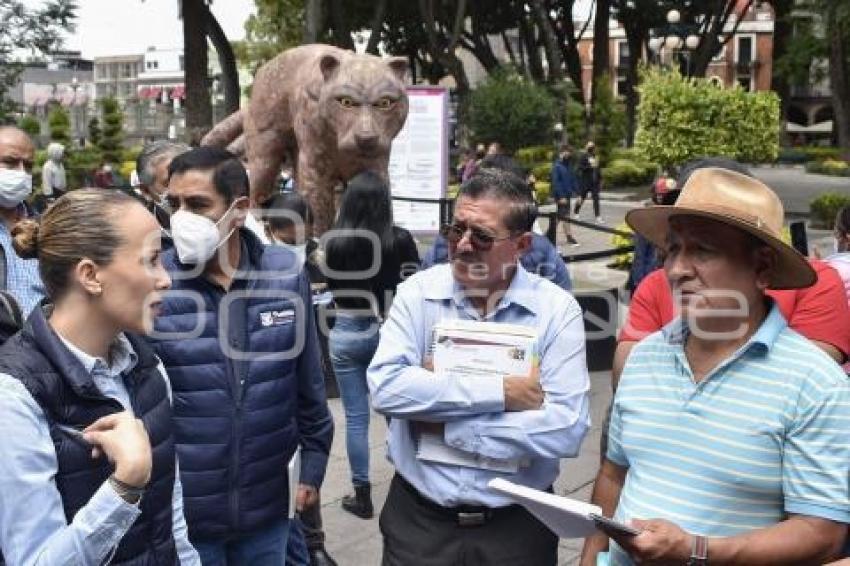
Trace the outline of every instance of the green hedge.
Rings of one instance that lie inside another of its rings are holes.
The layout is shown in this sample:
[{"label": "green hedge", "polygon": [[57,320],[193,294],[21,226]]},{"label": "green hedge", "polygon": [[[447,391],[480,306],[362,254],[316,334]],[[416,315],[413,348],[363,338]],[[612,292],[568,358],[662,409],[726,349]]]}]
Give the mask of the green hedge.
[{"label": "green hedge", "polygon": [[538,204],[545,204],[549,202],[551,195],[551,185],[549,181],[537,181],[535,184],[536,200]]},{"label": "green hedge", "polygon": [[777,160],[780,163],[802,164],[812,161],[839,160],[841,156],[841,149],[836,147],[816,146],[799,146],[797,147],[784,147],[780,149]]},{"label": "green hedge", "polygon": [[780,108],[778,95],[770,91],[751,93],[739,88],[719,88],[706,79],[684,78],[678,73],[649,68],[642,73],[642,81],[639,88],[641,100],[638,110],[638,126],[635,144],[638,150],[650,160],[664,167],[677,165],[696,157],[706,155],[726,156],[745,162],[772,162],[777,159],[779,148]]},{"label": "green hedge", "polygon": [[850,195],[835,193],[824,193],[810,202],[810,211],[812,220],[818,225],[830,230],[834,228],[834,222],[839,210],[850,205]]},{"label": "green hedge", "polygon": [[824,161],[811,161],[806,164],[806,172],[825,175],[846,177],[850,176],[850,164],[844,161],[828,159]]},{"label": "green hedge", "polygon": [[541,163],[547,162],[551,163],[554,159],[554,155],[555,149],[551,146],[542,145],[538,146],[527,147],[517,150],[514,156],[518,163],[527,168],[531,169]]},{"label": "green hedge", "polygon": [[652,182],[658,172],[658,166],[651,162],[640,160],[618,159],[613,159],[608,166],[602,169],[602,176],[606,187],[618,187],[646,185]]},{"label": "green hedge", "polygon": [[538,181],[542,181],[551,182],[551,172],[553,164],[552,162],[543,162],[535,165],[531,167],[531,172]]}]

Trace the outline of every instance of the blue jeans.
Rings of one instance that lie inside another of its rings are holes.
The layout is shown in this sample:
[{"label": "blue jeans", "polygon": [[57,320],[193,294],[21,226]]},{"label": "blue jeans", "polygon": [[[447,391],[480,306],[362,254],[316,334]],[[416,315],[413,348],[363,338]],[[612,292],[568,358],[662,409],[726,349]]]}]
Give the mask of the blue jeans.
[{"label": "blue jeans", "polygon": [[291,522],[285,519],[265,528],[240,537],[224,541],[191,541],[199,554],[203,566],[283,566]]},{"label": "blue jeans", "polygon": [[370,416],[369,394],[366,376],[366,370],[377,348],[379,339],[377,318],[369,316],[356,316],[340,312],[330,334],[330,355],[346,417],[346,445],[353,485],[364,485],[369,483],[369,456],[368,431]]}]

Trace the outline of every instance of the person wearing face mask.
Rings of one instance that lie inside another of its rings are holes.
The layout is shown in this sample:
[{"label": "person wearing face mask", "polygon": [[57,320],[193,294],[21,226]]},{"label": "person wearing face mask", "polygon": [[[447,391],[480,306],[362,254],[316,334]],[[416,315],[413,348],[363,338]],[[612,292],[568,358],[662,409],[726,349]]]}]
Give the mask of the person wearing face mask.
[{"label": "person wearing face mask", "polygon": [[[298,193],[290,192],[276,195],[265,203],[265,233],[271,244],[284,247],[294,252],[309,278],[313,295],[313,307],[318,311],[322,305],[327,305],[326,296],[327,281],[322,270],[323,255],[313,234],[313,222],[312,211],[305,199]],[[336,566],[336,562],[328,553],[325,547],[325,534],[322,527],[321,506],[318,500],[316,504],[304,510],[293,524],[287,549],[287,565]],[[325,383],[329,396],[338,397],[329,352],[327,333],[320,328],[318,334]]]},{"label": "person wearing face mask", "polygon": [[557,216],[559,222],[563,227],[567,242],[571,246],[579,246],[578,241],[572,236],[569,219],[570,211],[570,200],[578,191],[578,179],[573,169],[571,161],[572,157],[572,147],[566,143],[560,146],[560,152],[558,158],[553,165],[551,173],[551,182],[552,192],[557,204]]},{"label": "person wearing face mask", "polygon": [[163,254],[163,263],[172,276],[173,288],[165,297],[150,341],[168,370],[175,394],[174,424],[189,535],[204,564],[283,564],[290,527],[288,464],[300,446],[301,458],[300,478],[295,499],[299,512],[314,504],[325,473],[334,426],[326,402],[309,282],[295,254],[280,246],[267,246],[243,226],[249,212],[247,172],[237,158],[227,150],[200,146],[174,158],[169,166],[168,199],[172,212],[171,231],[174,247]]},{"label": "person wearing face mask", "polygon": [[150,331],[162,293],[171,282],[160,262],[160,229],[153,217],[125,193],[84,189],[60,197],[37,222],[23,221],[13,229],[15,249],[23,255],[38,256],[51,304],[34,309],[23,328],[0,348],[0,501],[0,543],[6,563],[12,565],[124,565],[160,564],[201,566],[199,556],[188,541],[174,443],[170,392],[163,365],[139,334]]},{"label": "person wearing face mask", "polygon": [[164,230],[170,229],[170,215],[166,207],[165,194],[167,190],[168,166],[174,157],[191,149],[185,144],[172,142],[167,140],[160,140],[145,145],[137,158],[136,167],[139,185],[134,189],[132,194],[143,203],[147,210],[152,213]]},{"label": "person wearing face mask", "polygon": [[24,202],[32,192],[32,171],[34,151],[33,143],[25,132],[13,126],[0,127],[0,222],[0,282],[0,288],[9,292],[19,304],[24,315],[28,315],[45,295],[36,259],[22,259],[15,252],[12,246],[11,230],[17,222],[26,217]]}]

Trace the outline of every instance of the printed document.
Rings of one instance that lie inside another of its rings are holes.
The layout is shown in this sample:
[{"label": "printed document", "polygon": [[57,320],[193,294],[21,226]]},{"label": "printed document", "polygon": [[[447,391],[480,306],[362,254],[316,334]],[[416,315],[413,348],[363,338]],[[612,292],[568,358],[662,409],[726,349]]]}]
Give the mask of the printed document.
[{"label": "printed document", "polygon": [[[495,378],[511,375],[530,375],[535,355],[536,333],[535,328],[519,325],[462,320],[440,321],[434,326],[429,351],[433,358],[434,371],[454,379],[463,379],[472,376],[491,376]],[[523,462],[516,460],[487,458],[446,445],[441,435],[427,433],[420,436],[417,457],[422,460],[509,473],[516,473]]]}]

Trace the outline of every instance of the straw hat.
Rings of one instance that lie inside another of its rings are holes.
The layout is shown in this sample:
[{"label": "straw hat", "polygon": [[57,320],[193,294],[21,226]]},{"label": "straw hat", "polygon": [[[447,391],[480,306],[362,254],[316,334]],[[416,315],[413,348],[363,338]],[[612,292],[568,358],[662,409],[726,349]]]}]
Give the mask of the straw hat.
[{"label": "straw hat", "polygon": [[775,193],[767,186],[756,179],[730,170],[718,168],[702,168],[692,174],[683,188],[677,202],[671,206],[653,206],[630,211],[626,216],[626,221],[632,229],[660,247],[666,246],[670,217],[685,215],[712,219],[748,232],[776,251],[778,258],[777,266],[771,275],[769,287],[773,289],[791,289],[808,287],[815,283],[817,276],[805,257],[781,240],[784,217],[783,205]]}]

